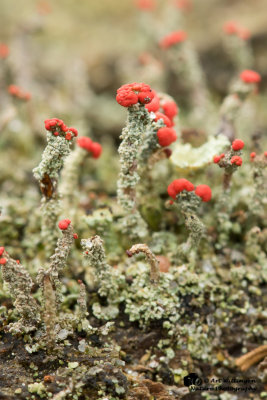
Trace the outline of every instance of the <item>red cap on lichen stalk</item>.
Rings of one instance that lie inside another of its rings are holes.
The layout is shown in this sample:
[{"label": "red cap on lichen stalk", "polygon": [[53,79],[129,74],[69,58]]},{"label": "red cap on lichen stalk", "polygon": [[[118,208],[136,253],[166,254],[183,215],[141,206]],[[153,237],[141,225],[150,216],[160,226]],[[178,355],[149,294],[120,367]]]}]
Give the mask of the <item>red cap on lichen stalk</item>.
[{"label": "red cap on lichen stalk", "polygon": [[8,89],[8,93],[13,96],[18,98],[19,99],[27,101],[31,99],[31,93],[25,91],[20,87],[16,85],[12,84],[13,85],[9,85]]},{"label": "red cap on lichen stalk", "polygon": [[132,106],[138,103],[138,102],[142,104],[149,104],[153,99],[155,95],[155,92],[151,90],[150,86],[146,84],[142,83],[135,83],[137,82],[130,84],[126,84],[120,87],[117,91],[116,101],[122,106],[127,108]]},{"label": "red cap on lichen stalk", "polygon": [[181,10],[184,11],[188,12],[191,11],[192,7],[192,3],[191,0],[174,0],[174,5]]},{"label": "red cap on lichen stalk", "polygon": [[239,156],[233,156],[231,159],[231,164],[233,164],[237,166],[241,166],[242,164],[242,158]]},{"label": "red cap on lichen stalk", "polygon": [[252,70],[245,70],[240,73],[240,78],[243,82],[251,84],[255,83],[259,83],[261,80],[261,75],[258,73]]},{"label": "red cap on lichen stalk", "polygon": [[203,185],[198,185],[195,190],[195,194],[201,198],[203,202],[207,202],[211,200],[212,196],[212,192],[210,187],[208,185],[202,184]]},{"label": "red cap on lichen stalk", "polygon": [[158,143],[163,147],[169,146],[172,143],[176,141],[177,137],[176,131],[172,128],[164,127],[162,128],[161,128],[157,131]]},{"label": "red cap on lichen stalk", "polygon": [[181,30],[182,31],[176,31],[171,33],[167,35],[159,42],[159,46],[163,49],[166,49],[176,44],[183,42],[187,39],[187,33]]},{"label": "red cap on lichen stalk", "polygon": [[218,163],[219,163],[221,159],[225,157],[225,154],[223,153],[220,155],[215,155],[213,158],[213,162],[217,164]]},{"label": "red cap on lichen stalk", "polygon": [[56,118],[52,118],[44,121],[45,127],[46,130],[52,132],[54,136],[64,135],[65,139],[69,141],[78,136],[78,132],[77,129],[72,127],[70,128],[60,119]]},{"label": "red cap on lichen stalk", "polygon": [[256,152],[251,152],[250,155],[250,159],[253,160],[256,156]]},{"label": "red cap on lichen stalk", "polygon": [[9,48],[6,44],[2,43],[0,43],[0,58],[4,59],[8,57],[9,53]]},{"label": "red cap on lichen stalk", "polygon": [[102,147],[99,143],[95,142],[94,142],[88,137],[81,137],[77,139],[77,142],[78,146],[86,150],[90,153],[92,154],[93,158],[99,158],[102,152]]},{"label": "red cap on lichen stalk", "polygon": [[230,22],[226,22],[223,27],[224,32],[228,35],[235,35],[244,40],[246,40],[250,38],[251,36],[251,32],[247,29],[242,27],[237,23],[233,21],[228,21]]},{"label": "red cap on lichen stalk", "polygon": [[153,92],[152,90],[152,93],[154,96],[151,102],[147,104],[146,104],[145,108],[149,111],[147,112],[157,112],[159,110],[160,106],[160,102],[159,98],[154,90]]},{"label": "red cap on lichen stalk", "polygon": [[136,7],[142,10],[149,11],[154,9],[156,5],[155,0],[135,0],[135,3]]},{"label": "red cap on lichen stalk", "polygon": [[160,112],[156,112],[155,115],[154,121],[158,121],[158,120],[162,119],[164,124],[165,124],[166,127],[171,127],[172,125],[171,120],[164,114]]},{"label": "red cap on lichen stalk", "polygon": [[242,140],[238,139],[237,139],[233,141],[232,144],[232,148],[234,151],[238,151],[242,149],[243,149],[244,145],[244,142]]},{"label": "red cap on lichen stalk", "polygon": [[183,178],[179,179],[177,179],[170,183],[167,190],[170,197],[174,198],[175,199],[178,194],[185,190],[185,191],[189,191],[189,192],[194,190],[194,185],[189,181]]},{"label": "red cap on lichen stalk", "polygon": [[71,223],[72,222],[68,219],[64,219],[60,221],[59,221],[58,225],[59,229],[64,230],[68,229],[68,228]]},{"label": "red cap on lichen stalk", "polygon": [[178,108],[175,102],[173,101],[167,101],[162,104],[162,107],[165,115],[171,120],[178,114]]},{"label": "red cap on lichen stalk", "polygon": [[238,24],[234,21],[230,21],[226,22],[223,26],[223,29],[226,34],[231,35],[237,34],[237,33],[239,29]]}]

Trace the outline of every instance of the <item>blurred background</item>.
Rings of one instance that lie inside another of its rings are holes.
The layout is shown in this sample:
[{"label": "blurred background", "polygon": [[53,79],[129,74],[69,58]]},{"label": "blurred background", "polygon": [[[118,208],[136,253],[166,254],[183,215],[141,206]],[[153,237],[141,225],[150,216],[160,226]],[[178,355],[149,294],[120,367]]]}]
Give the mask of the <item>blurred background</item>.
[{"label": "blurred background", "polygon": [[[62,118],[69,125],[77,127],[81,135],[87,135],[103,143],[113,143],[117,148],[121,130],[125,122],[126,111],[115,102],[116,89],[126,82],[143,81],[151,85],[153,89],[166,92],[172,95],[179,105],[181,126],[194,126],[188,118],[191,105],[187,98],[188,94],[181,83],[177,82],[171,71],[166,73],[168,67],[164,53],[160,49],[158,43],[163,36],[175,30],[185,29],[189,41],[195,53],[214,104],[219,107],[228,90],[232,78],[239,75],[238,66],[225,45],[225,34],[223,27],[226,21],[235,21],[249,31],[246,44],[252,57],[247,67],[254,69],[262,75],[257,105],[259,118],[254,129],[262,129],[267,125],[266,114],[267,60],[266,47],[267,39],[266,0],[156,0],[152,1],[126,0],[86,0],[78,2],[74,0],[25,0],[21,2],[13,0],[1,0],[0,27],[0,148],[3,165],[11,159],[24,170],[30,175],[31,168],[38,164],[45,141],[43,119],[54,117]],[[16,85],[25,90],[27,101],[23,101],[10,93],[9,85]]]}]

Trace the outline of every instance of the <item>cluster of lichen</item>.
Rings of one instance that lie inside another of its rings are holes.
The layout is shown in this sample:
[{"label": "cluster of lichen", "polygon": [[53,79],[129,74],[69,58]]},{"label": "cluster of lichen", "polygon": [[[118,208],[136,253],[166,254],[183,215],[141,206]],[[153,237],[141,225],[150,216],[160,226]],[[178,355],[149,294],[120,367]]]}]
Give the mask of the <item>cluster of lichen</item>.
[{"label": "cluster of lichen", "polygon": [[[267,277],[266,166],[265,142],[254,144],[249,142],[249,128],[242,122],[244,110],[253,109],[255,85],[235,79],[229,93],[218,107],[211,102],[204,76],[195,51],[190,43],[184,43],[179,47],[169,49],[163,58],[168,74],[184,81],[191,108],[186,124],[206,129],[202,145],[195,147],[183,132],[171,149],[160,148],[156,132],[164,126],[164,119],[155,120],[155,112],[149,112],[143,103],[130,105],[117,156],[111,149],[104,149],[104,156],[97,167],[81,168],[85,158],[85,150],[76,146],[73,151],[64,136],[47,132],[48,144],[34,173],[41,190],[41,210],[39,206],[40,194],[30,182],[24,192],[24,182],[29,169],[11,179],[9,168],[2,167],[7,180],[13,182],[14,198],[9,198],[11,191],[8,186],[3,200],[0,230],[5,250],[1,251],[0,311],[1,335],[11,334],[23,340],[23,345],[29,354],[42,354],[49,363],[57,362],[56,373],[59,382],[54,400],[78,397],[104,399],[126,398],[129,386],[139,386],[130,376],[132,365],[125,369],[127,330],[132,329],[136,334],[134,348],[139,346],[138,335],[155,333],[154,341],[142,360],[143,366],[158,381],[162,380],[161,371],[166,365],[175,385],[182,385],[182,379],[200,362],[231,371],[235,368],[235,360],[228,346],[231,341],[244,353],[253,345],[261,345],[266,339],[263,323],[266,313],[263,299]],[[183,190],[170,201],[166,188],[172,179],[185,177],[193,180],[195,185],[204,181],[212,187],[213,197],[209,204],[202,203],[194,191]],[[37,368],[32,362],[32,381],[27,386],[28,393],[45,398],[52,397]],[[246,141],[243,166],[232,163],[231,159],[237,155],[229,146],[236,134]],[[244,43],[237,60],[238,68],[250,54]],[[59,231],[57,225],[60,217],[71,218],[73,223]],[[211,159],[222,152],[223,176]],[[261,153],[249,160],[249,148]],[[187,356],[177,362],[176,357],[184,352]],[[112,118],[101,111],[101,120]],[[120,168],[117,184],[113,178]],[[140,361],[131,354],[134,365]],[[172,123],[178,131],[177,118]],[[21,395],[22,388],[18,388],[15,394]],[[236,56],[229,48],[230,56]]]},{"label": "cluster of lichen", "polygon": [[[40,262],[29,267],[39,286],[32,294],[34,283],[26,269],[11,258],[6,250],[1,253],[6,261],[2,263],[2,278],[14,300],[14,312],[8,312],[3,308],[5,329],[13,333],[24,335],[25,348],[30,353],[46,350],[48,359],[63,358],[64,349],[76,335],[82,333],[86,337],[78,343],[78,351],[94,358],[97,354],[90,340],[91,335],[107,336],[123,309],[123,315],[132,323],[137,323],[141,330],[151,330],[155,322],[161,325],[163,334],[156,346],[162,355],[157,362],[153,355],[148,361],[159,374],[162,366],[171,362],[177,351],[186,348],[191,357],[215,365],[220,363],[226,367],[233,367],[235,360],[224,357],[225,345],[219,340],[232,321],[245,315],[259,316],[265,314],[261,302],[262,286],[266,281],[267,263],[265,248],[266,228],[258,220],[266,204],[264,200],[265,192],[262,186],[266,163],[264,155],[250,163],[243,175],[247,179],[254,179],[254,191],[247,200],[246,215],[243,219],[243,242],[231,250],[231,234],[242,222],[233,218],[232,213],[242,204],[240,194],[233,198],[230,183],[233,173],[238,176],[240,168],[230,162],[234,154],[241,154],[231,149],[223,155],[220,167],[224,169],[223,186],[213,200],[215,214],[205,206],[194,192],[184,190],[176,196],[173,206],[169,204],[161,186],[157,184],[157,175],[152,175],[149,179],[152,189],[150,198],[162,207],[160,215],[155,214],[160,222],[160,229],[153,233],[145,213],[141,220],[134,220],[137,236],[141,236],[143,224],[147,224],[146,231],[147,243],[133,243],[129,227],[121,232],[121,210],[111,201],[108,205],[114,207],[114,211],[108,208],[100,208],[91,215],[84,216],[74,200],[72,212],[75,221],[80,221],[80,235],[98,232],[104,239],[97,235],[81,240],[84,258],[81,257],[80,244],[71,250],[76,237],[72,225],[67,220],[67,229],[62,228],[63,237],[59,239],[48,268],[40,268]],[[98,376],[109,364],[109,360],[101,366],[94,365],[86,375],[84,361],[80,363],[69,362],[68,367],[62,372],[64,376],[72,376],[70,393],[80,397],[89,375]],[[139,213],[137,205],[128,192],[121,192],[125,178],[120,174],[118,183],[119,197],[127,218],[132,221],[133,214]],[[261,323],[248,327],[246,317],[239,326],[247,332],[242,344],[244,350],[249,340],[261,341],[265,335]],[[140,121],[136,110],[132,122],[127,125],[127,138],[137,141]],[[125,141],[120,149],[127,168],[133,164],[132,142]],[[70,263],[80,262],[77,273],[85,282],[65,284],[62,275],[68,276],[67,281],[73,282],[74,267],[67,271],[66,265],[70,252]],[[177,385],[188,371],[186,363],[179,369],[169,368]],[[28,392],[46,396],[45,386],[37,381],[28,386]],[[125,395],[126,385],[118,386],[114,379],[115,391],[120,397]],[[113,353],[115,344],[108,340],[106,351]],[[148,141],[140,152],[147,161],[145,148],[149,151]],[[76,300],[75,312],[69,311],[68,304]],[[102,321],[102,327],[94,326],[94,318]],[[144,167],[142,174],[146,188],[146,171]],[[142,181],[138,185],[138,191],[143,192]],[[108,244],[108,254],[104,253],[106,240]],[[115,258],[117,262],[113,266],[108,263]],[[115,364],[119,362],[117,354],[114,360]],[[80,171],[76,169],[76,182]],[[184,232],[183,225],[187,228],[188,234]],[[153,142],[150,152],[154,154]],[[61,212],[59,202],[57,214]],[[229,147],[225,141],[225,150]],[[217,253],[214,248],[223,251]],[[142,260],[145,254],[147,262]],[[6,294],[4,286],[2,296]],[[156,130],[162,125],[155,125]],[[216,220],[219,224],[215,230]]]}]

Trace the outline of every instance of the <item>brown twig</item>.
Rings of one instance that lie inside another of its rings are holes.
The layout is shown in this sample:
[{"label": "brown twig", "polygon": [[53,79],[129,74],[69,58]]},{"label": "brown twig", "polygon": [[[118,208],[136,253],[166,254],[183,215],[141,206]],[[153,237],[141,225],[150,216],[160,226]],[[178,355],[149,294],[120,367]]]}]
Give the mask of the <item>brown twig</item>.
[{"label": "brown twig", "polygon": [[236,360],[236,364],[239,368],[240,366],[241,371],[245,371],[262,359],[267,356],[267,345],[263,345],[242,356],[237,359]]}]

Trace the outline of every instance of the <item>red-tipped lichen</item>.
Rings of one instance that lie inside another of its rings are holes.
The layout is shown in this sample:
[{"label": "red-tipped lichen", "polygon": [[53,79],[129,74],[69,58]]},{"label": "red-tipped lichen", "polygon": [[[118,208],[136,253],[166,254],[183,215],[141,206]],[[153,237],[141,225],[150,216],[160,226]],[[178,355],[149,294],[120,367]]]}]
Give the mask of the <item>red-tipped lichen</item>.
[{"label": "red-tipped lichen", "polygon": [[186,32],[182,31],[176,31],[171,33],[167,35],[159,42],[159,46],[163,49],[166,49],[172,46],[185,41],[187,39],[187,35]]},{"label": "red-tipped lichen", "polygon": [[6,44],[2,43],[0,43],[0,58],[4,59],[8,57],[9,53],[9,48]]},{"label": "red-tipped lichen", "polygon": [[193,191],[194,189],[194,185],[189,181],[183,178],[179,179],[177,179],[170,183],[167,190],[169,196],[175,199],[178,194],[185,190],[186,191]]},{"label": "red-tipped lichen", "polygon": [[261,80],[261,75],[258,73],[252,70],[245,70],[241,72],[240,77],[241,80],[246,83],[259,83]]},{"label": "red-tipped lichen", "polygon": [[135,6],[141,10],[148,11],[150,11],[154,9],[156,5],[155,0],[135,0]]},{"label": "red-tipped lichen", "polygon": [[152,91],[153,95],[154,93],[154,98],[152,100],[148,105],[147,103],[145,107],[148,111],[149,112],[157,112],[159,110],[160,106],[160,101],[158,96],[157,95],[155,91]]},{"label": "red-tipped lichen", "polygon": [[158,120],[162,119],[164,124],[166,125],[164,126],[171,127],[172,125],[172,124],[169,118],[164,114],[160,112],[156,112],[155,115],[154,121],[158,121]]},{"label": "red-tipped lichen", "polygon": [[58,225],[59,229],[64,230],[68,229],[69,226],[71,222],[69,219],[62,219],[64,220],[59,221]]},{"label": "red-tipped lichen", "polygon": [[242,140],[238,139],[237,139],[233,141],[232,144],[232,148],[234,151],[238,151],[242,149],[243,149],[244,145],[244,142]]},{"label": "red-tipped lichen", "polygon": [[165,115],[171,120],[178,114],[178,108],[175,102],[173,101],[167,101],[162,104],[162,107]]},{"label": "red-tipped lichen", "polygon": [[198,185],[195,190],[195,194],[201,198],[203,202],[207,202],[211,200],[212,196],[212,192],[210,187],[208,185],[202,184],[200,185]]},{"label": "red-tipped lichen", "polygon": [[142,83],[133,83],[131,84],[127,84],[120,87],[117,91],[116,101],[122,106],[127,108],[132,106],[138,103],[138,102],[142,104],[146,104],[150,103],[153,99],[154,97],[154,93],[151,89],[149,85]]},{"label": "red-tipped lichen", "polygon": [[13,85],[9,85],[8,89],[8,93],[14,97],[18,98],[19,99],[27,101],[31,99],[31,95],[29,92],[25,91],[20,87],[16,85],[12,84]]},{"label": "red-tipped lichen", "polygon": [[233,156],[231,159],[231,164],[236,164],[234,165],[241,166],[242,164],[242,158],[239,156]]},{"label": "red-tipped lichen", "polygon": [[163,147],[169,146],[172,143],[176,141],[177,137],[176,131],[172,128],[164,127],[162,128],[161,128],[157,131],[158,143]]}]

